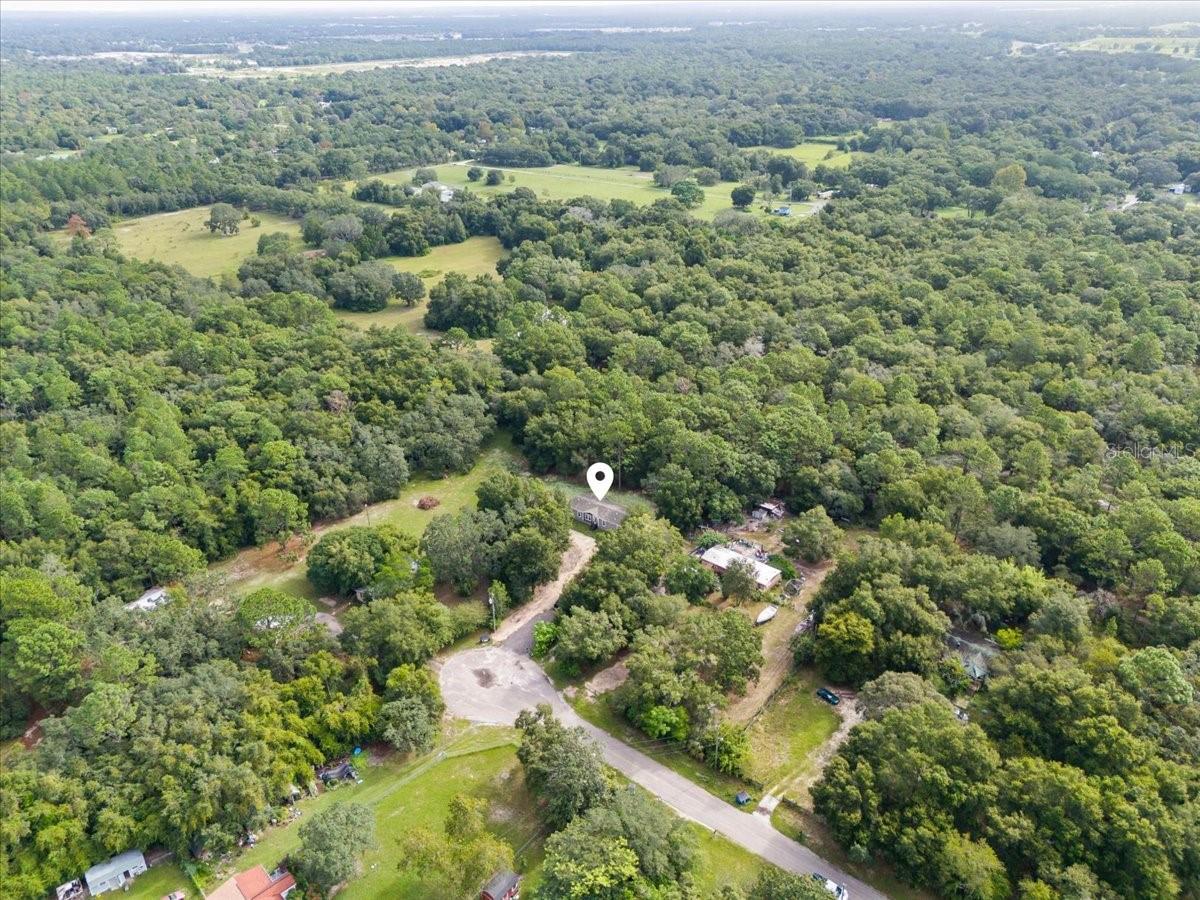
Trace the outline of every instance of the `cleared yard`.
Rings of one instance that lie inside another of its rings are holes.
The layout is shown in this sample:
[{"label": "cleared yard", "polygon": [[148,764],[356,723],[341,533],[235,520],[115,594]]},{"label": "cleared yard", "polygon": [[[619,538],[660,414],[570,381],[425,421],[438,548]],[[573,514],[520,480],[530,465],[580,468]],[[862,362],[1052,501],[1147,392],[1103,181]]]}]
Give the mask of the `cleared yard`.
[{"label": "cleared yard", "polygon": [[698,850],[695,873],[696,885],[701,896],[717,896],[719,891],[727,885],[748,889],[757,877],[760,870],[766,865],[763,860],[729,841],[694,823],[688,825],[695,836]]},{"label": "cleared yard", "polygon": [[820,164],[833,168],[847,168],[853,159],[865,154],[838,150],[835,142],[806,141],[789,148],[781,148],[766,146],[757,146],[749,149],[760,151],[768,151],[773,154],[791,157],[808,165],[810,169]]},{"label": "cleared yard", "polygon": [[[639,492],[614,489],[606,494],[605,500],[616,504],[624,508],[632,515],[642,512],[654,513],[656,508],[653,501]],[[541,478],[546,484],[559,488],[569,500],[577,496],[591,496],[591,489],[583,484],[554,475],[548,475]],[[572,528],[585,534],[596,536],[598,532],[586,524],[572,519]]]},{"label": "cleared yard", "polygon": [[209,219],[210,207],[206,206],[126,220],[113,226],[113,231],[122,252],[134,258],[180,265],[193,275],[204,277],[235,272],[244,258],[255,254],[260,235],[275,232],[283,232],[294,237],[300,234],[300,222],[268,212],[250,213],[262,223],[257,227],[252,226],[250,219],[243,220],[238,234],[227,237],[213,234],[203,225]]},{"label": "cleared yard", "polygon": [[[475,236],[461,243],[435,247],[426,255],[414,257],[389,257],[382,260],[399,271],[408,272],[421,276],[427,290],[452,271],[473,277],[483,274],[496,276],[496,264],[505,252],[498,239],[488,236]],[[375,312],[356,312],[335,310],[338,318],[357,327],[366,328],[376,325],[385,327],[402,326],[414,332],[424,332],[423,319],[427,304],[427,299],[411,307],[395,301],[385,309]]]},{"label": "cleared yard", "polygon": [[[391,524],[408,534],[419,537],[432,517],[442,513],[452,513],[475,503],[475,490],[488,474],[512,466],[516,460],[509,435],[502,433],[491,440],[470,472],[440,479],[418,478],[408,484],[397,499],[371,505],[356,515],[314,528],[314,540],[327,532],[355,525]],[[230,559],[214,564],[209,571],[224,576],[232,592],[239,594],[262,587],[272,587],[315,601],[317,593],[306,577],[305,548],[298,554],[295,547],[283,548],[273,544],[263,548],[248,548]],[[441,503],[432,510],[420,510],[416,503],[424,496],[435,496]]]},{"label": "cleared yard", "polygon": [[933,214],[938,218],[951,219],[960,219],[971,218],[971,212],[966,206],[949,206],[936,209]]},{"label": "cleared yard", "polygon": [[[270,870],[299,846],[299,825],[318,811],[338,802],[363,803],[375,813],[377,849],[363,855],[360,873],[337,896],[354,900],[373,898],[423,898],[433,896],[431,886],[414,873],[400,871],[396,842],[406,831],[418,825],[440,831],[444,824],[450,799],[461,792],[491,801],[491,830],[515,848],[518,868],[526,876],[522,888],[531,893],[539,880],[545,833],[535,802],[525,786],[522,769],[515,753],[519,738],[512,728],[455,724],[456,731],[436,751],[416,759],[388,755],[381,760],[355,762],[364,784],[349,784],[298,803],[303,816],[291,824],[267,830],[257,845],[223,866],[206,881],[205,887],[211,889],[235,872],[260,864]],[[697,885],[707,893],[726,885],[749,886],[763,865],[758,857],[696,825],[691,825],[698,848],[696,871]]]},{"label": "cleared yard", "polygon": [[[530,189],[542,199],[563,201],[588,196],[609,201],[619,199],[643,205],[671,196],[670,191],[655,185],[651,173],[639,171],[636,167],[606,168],[567,164],[533,168],[506,168],[468,161],[433,166],[438,180],[454,188],[469,187],[473,192],[487,196],[523,187]],[[736,182],[721,182],[716,185],[703,188],[705,199],[693,214],[699,218],[709,220],[722,210],[733,208],[730,193]],[[505,174],[505,181],[499,185],[487,186],[483,181],[469,182],[467,172],[472,165],[486,170],[497,168]],[[415,167],[370,177],[389,183],[404,184],[410,181]]]},{"label": "cleared yard", "polygon": [[339,802],[356,802],[375,812],[377,848],[362,857],[361,874],[337,895],[343,898],[424,898],[432,895],[420,876],[400,870],[396,844],[401,835],[416,825],[439,830],[443,827],[451,798],[460,792],[492,801],[491,829],[518,850],[518,864],[530,869],[540,863],[541,824],[515,754],[517,739],[513,729],[472,725],[451,738],[433,753],[414,759],[390,755],[376,762],[365,760],[355,763],[364,784],[348,784],[299,803],[303,815],[295,823],[268,830],[256,845],[213,876],[207,888],[213,887],[235,872],[262,863],[269,871],[300,845],[299,825],[318,811]]},{"label": "cleared yard", "polygon": [[120,895],[128,900],[158,900],[175,891],[183,891],[188,899],[201,896],[192,881],[176,863],[161,863],[136,878],[127,891]]},{"label": "cleared yard", "polygon": [[749,727],[751,747],[749,776],[770,788],[781,786],[784,790],[772,792],[786,795],[788,784],[797,777],[812,774],[816,765],[815,753],[837,730],[841,719],[830,706],[817,698],[813,692],[821,685],[814,674],[796,673],[777,691]]},{"label": "cleared yard", "polygon": [[1116,53],[1137,52],[1158,53],[1187,59],[1200,60],[1200,36],[1132,36],[1128,37],[1108,36],[1099,36],[1087,40],[1065,45],[1068,49],[1082,51],[1092,51]]}]

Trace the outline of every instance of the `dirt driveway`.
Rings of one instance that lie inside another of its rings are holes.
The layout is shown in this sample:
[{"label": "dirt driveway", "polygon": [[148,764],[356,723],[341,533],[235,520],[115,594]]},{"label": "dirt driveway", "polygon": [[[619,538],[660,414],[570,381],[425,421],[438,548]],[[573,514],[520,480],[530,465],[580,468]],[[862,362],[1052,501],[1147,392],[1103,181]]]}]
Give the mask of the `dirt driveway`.
[{"label": "dirt driveway", "polygon": [[793,668],[791,640],[799,623],[807,614],[807,606],[833,565],[833,561],[826,561],[819,566],[803,568],[806,578],[803,588],[791,601],[792,609],[782,609],[776,620],[764,626],[763,647],[764,662],[757,680],[744,695],[730,705],[725,714],[729,720],[743,724],[750,722],[783,683]]},{"label": "dirt driveway", "polygon": [[502,622],[493,635],[493,643],[503,643],[518,654],[528,654],[532,646],[532,628],[535,623],[549,618],[558,599],[568,582],[583,569],[596,551],[597,545],[594,538],[572,530],[569,539],[570,543],[562,558],[559,574],[555,580],[537,587],[531,600],[516,610]]}]

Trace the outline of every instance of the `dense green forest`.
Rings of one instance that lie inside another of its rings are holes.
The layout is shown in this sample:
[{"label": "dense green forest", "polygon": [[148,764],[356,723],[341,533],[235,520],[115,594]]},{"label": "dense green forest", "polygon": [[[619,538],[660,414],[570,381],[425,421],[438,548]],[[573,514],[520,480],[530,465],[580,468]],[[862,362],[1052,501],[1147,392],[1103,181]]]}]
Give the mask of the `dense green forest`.
[{"label": "dense green forest", "polygon": [[[814,807],[852,860],[889,862],[903,879],[942,896],[980,898],[1196,897],[1200,882],[1200,205],[1168,185],[1200,189],[1200,62],[1166,55],[1014,49],[1014,40],[1073,41],[1086,34],[1077,19],[993,21],[966,23],[921,11],[910,20],[855,18],[719,27],[686,17],[686,32],[545,32],[518,16],[492,26],[485,49],[565,52],[469,65],[235,78],[240,52],[202,23],[159,23],[141,50],[224,56],[219,75],[192,72],[181,58],[88,58],[113,47],[113,21],[86,33],[14,20],[0,68],[0,255],[0,729],[12,743],[0,774],[0,875],[8,897],[38,897],[109,855],[153,843],[203,866],[264,825],[316,766],[371,740],[414,754],[434,746],[444,709],[429,659],[485,626],[484,606],[445,598],[490,596],[501,616],[555,578],[571,527],[566,495],[540,476],[573,478],[600,459],[654,506],[605,536],[534,646],[575,676],[621,658],[630,672],[615,701],[629,724],[729,775],[745,769],[747,736],[720,713],[760,675],[762,640],[740,609],[709,610],[709,594],[737,600],[740,587],[703,569],[686,549],[773,496],[797,517],[786,539],[797,560],[820,561],[852,530],[810,608],[813,626],[790,647],[796,664],[858,691],[863,717],[812,788]],[[589,748],[542,711],[518,721],[525,778],[542,801],[548,833],[541,897],[696,897],[693,849],[672,813],[610,783]],[[239,595],[207,568],[249,546],[312,544],[312,528],[397,497],[410,480],[467,473],[496,433],[511,439],[521,463],[483,479],[469,509],[434,516],[419,540],[384,524],[327,532],[307,554],[307,577],[317,592],[352,603],[333,635],[308,601],[269,587]],[[267,210],[297,220],[299,239],[266,231],[233,274],[208,280],[119,251],[113,228],[129,217],[210,205],[214,233]],[[261,66],[461,55],[460,40],[326,40],[317,21],[249,17],[244,34]],[[674,194],[647,205],[588,196],[555,202],[525,187],[485,195],[486,171],[560,164],[642,171]],[[424,281],[387,263],[471,238],[497,238],[505,251],[494,275]],[[993,635],[1001,651],[978,692],[945,642],[953,630]],[[477,159],[472,184],[446,201],[420,187],[432,173],[380,180],[397,169]],[[355,328],[338,316],[424,302],[421,325]],[[785,152],[811,137],[855,154],[847,167],[802,163]],[[817,898],[810,883],[766,872],[749,898]],[[721,181],[746,192],[710,223],[692,210]],[[775,198],[819,202],[809,219],[762,215]],[[171,601],[148,613],[124,606],[159,585]],[[512,849],[473,843],[474,852],[512,863]],[[410,27],[475,35],[481,23]],[[485,840],[469,826],[445,840]]]}]

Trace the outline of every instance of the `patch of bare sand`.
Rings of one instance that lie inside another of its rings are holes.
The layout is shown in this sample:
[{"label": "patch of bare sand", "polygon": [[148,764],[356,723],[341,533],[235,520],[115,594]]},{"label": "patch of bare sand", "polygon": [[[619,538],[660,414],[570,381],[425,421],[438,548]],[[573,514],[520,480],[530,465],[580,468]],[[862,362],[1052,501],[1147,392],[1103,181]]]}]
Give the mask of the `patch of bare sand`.
[{"label": "patch of bare sand", "polygon": [[600,671],[584,684],[585,697],[590,700],[594,700],[600,695],[614,690],[622,685],[627,680],[629,672],[624,662],[620,661]]}]

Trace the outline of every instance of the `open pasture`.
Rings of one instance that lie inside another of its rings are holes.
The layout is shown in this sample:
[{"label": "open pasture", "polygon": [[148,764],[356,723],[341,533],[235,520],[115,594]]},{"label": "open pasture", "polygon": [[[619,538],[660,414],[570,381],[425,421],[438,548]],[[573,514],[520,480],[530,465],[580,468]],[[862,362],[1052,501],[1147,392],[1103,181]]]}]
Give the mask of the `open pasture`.
[{"label": "open pasture", "polygon": [[[125,220],[114,224],[112,229],[121,251],[128,256],[138,259],[180,265],[193,275],[204,277],[236,272],[242,260],[256,252],[258,239],[261,235],[274,232],[283,232],[295,237],[300,233],[300,222],[268,212],[254,212],[242,222],[238,233],[228,237],[211,233],[204,223],[209,219],[210,206],[205,206]],[[258,226],[251,225],[254,218],[260,222]]]}]

